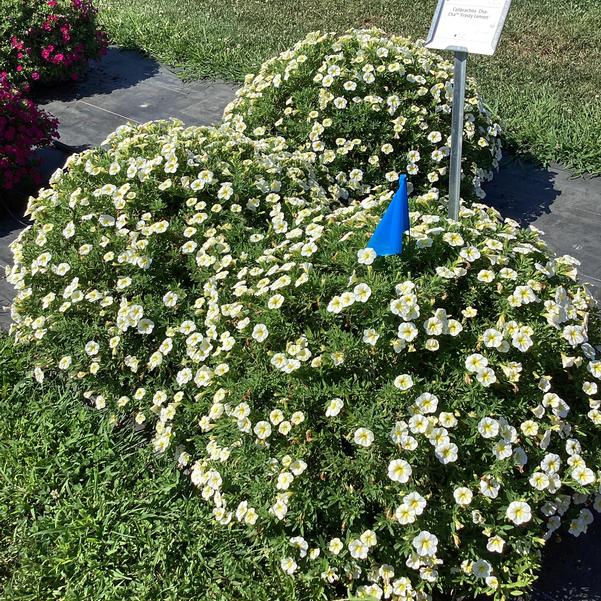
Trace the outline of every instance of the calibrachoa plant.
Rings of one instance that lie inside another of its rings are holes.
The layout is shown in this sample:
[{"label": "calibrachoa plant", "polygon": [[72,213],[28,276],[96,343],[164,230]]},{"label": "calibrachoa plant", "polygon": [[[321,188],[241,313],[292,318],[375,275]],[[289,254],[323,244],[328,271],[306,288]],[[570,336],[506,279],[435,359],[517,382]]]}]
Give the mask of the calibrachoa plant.
[{"label": "calibrachoa plant", "polygon": [[282,599],[427,599],[435,590],[470,595],[485,593],[500,599],[527,589],[535,577],[541,547],[563,523],[575,537],[584,532],[601,506],[599,491],[600,396],[599,326],[589,294],[577,282],[574,258],[553,258],[537,234],[481,205],[463,208],[458,222],[446,219],[428,195],[411,198],[411,233],[402,256],[379,258],[365,246],[393,191],[382,187],[343,208],[315,182],[311,154],[291,153],[282,139],[251,140],[230,129],[185,129],[178,123],[123,128],[108,140],[109,148],[77,155],[29,207],[34,223],[13,246],[15,264],[7,276],[19,291],[13,308],[15,340],[34,348],[36,380],[65,376],[81,383],[86,401],[121,423],[131,417],[148,427],[157,453],[173,452],[219,527],[230,533],[233,549],[260,542],[263,563],[282,581]]},{"label": "calibrachoa plant", "polygon": [[39,185],[39,177],[37,166],[33,160],[33,153],[36,148],[50,143],[53,139],[58,138],[57,128],[58,122],[6,82],[0,82],[0,189],[10,190],[22,182],[32,181]]},{"label": "calibrachoa plant", "polygon": [[77,79],[86,69],[90,59],[97,59],[107,52],[107,36],[98,26],[96,19],[97,11],[89,0],[3,0],[0,10],[0,80],[9,81],[15,85],[24,86],[37,82],[45,84]]},{"label": "calibrachoa plant", "polygon": [[[399,172],[408,174],[409,187],[421,194],[447,189],[450,142],[453,64],[409,39],[388,35],[378,29],[349,31],[343,34],[314,32],[290,49],[264,63],[256,75],[248,75],[236,98],[225,110],[224,119],[238,130],[254,136],[281,135],[294,145],[315,152],[320,169],[328,176],[331,193],[342,197],[368,191],[370,186],[398,180]],[[491,178],[501,156],[500,128],[478,96],[474,80],[469,80],[466,91],[463,166],[465,177],[464,193],[471,197],[484,198],[481,182]]]}]

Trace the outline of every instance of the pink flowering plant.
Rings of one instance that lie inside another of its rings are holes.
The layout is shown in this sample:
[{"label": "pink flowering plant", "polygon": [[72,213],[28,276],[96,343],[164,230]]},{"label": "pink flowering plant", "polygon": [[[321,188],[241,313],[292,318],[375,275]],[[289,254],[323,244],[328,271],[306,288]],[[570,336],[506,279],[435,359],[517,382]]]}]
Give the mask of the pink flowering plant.
[{"label": "pink flowering plant", "polygon": [[30,100],[24,97],[22,93],[5,82],[0,82],[0,190],[11,190],[22,183],[33,183],[39,185],[39,177],[36,164],[32,159],[35,148],[48,144],[54,139],[58,137],[57,131],[58,121],[39,108]]},{"label": "pink flowering plant", "polygon": [[97,59],[107,52],[107,36],[98,26],[96,20],[97,11],[89,0],[5,0],[0,7],[0,80],[9,81],[15,85],[26,86],[36,82],[43,83],[53,83],[77,79],[86,70],[89,59]]}]

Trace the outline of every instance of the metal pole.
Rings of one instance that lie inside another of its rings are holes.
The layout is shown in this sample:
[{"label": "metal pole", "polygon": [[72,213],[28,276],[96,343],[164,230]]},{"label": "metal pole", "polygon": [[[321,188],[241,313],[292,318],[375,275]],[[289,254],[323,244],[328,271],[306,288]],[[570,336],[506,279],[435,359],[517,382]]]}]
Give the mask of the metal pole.
[{"label": "metal pole", "polygon": [[461,51],[455,51],[454,75],[451,143],[449,185],[449,196],[448,215],[450,219],[457,220],[459,215],[461,179],[462,146],[464,123],[464,110],[465,92],[467,52]]}]

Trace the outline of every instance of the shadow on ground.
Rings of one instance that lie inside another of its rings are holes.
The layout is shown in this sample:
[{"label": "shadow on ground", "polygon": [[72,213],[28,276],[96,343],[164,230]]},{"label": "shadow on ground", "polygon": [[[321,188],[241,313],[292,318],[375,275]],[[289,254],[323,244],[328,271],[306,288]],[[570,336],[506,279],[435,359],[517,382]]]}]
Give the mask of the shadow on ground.
[{"label": "shadow on ground", "polygon": [[546,167],[518,158],[510,156],[502,161],[500,170],[493,181],[484,186],[487,193],[485,201],[499,210],[503,215],[514,219],[524,226],[532,225],[544,232],[544,239],[558,255],[569,254],[582,262],[579,271],[582,282],[586,283],[594,296],[601,302],[601,212],[601,177],[573,177],[568,171],[557,165]]},{"label": "shadow on ground", "polygon": [[557,172],[535,162],[512,156],[502,159],[500,168],[493,181],[486,186],[487,195],[486,200],[501,212],[504,216],[512,218],[525,227],[534,222],[543,215],[552,212],[551,206],[563,192],[554,186]]},{"label": "shadow on ground", "polygon": [[549,543],[545,551],[543,568],[531,601],[601,601],[601,521],[598,516],[586,535],[575,538],[568,534],[564,534],[560,539]]},{"label": "shadow on ground", "polygon": [[37,92],[36,100],[59,119],[61,142],[72,147],[97,146],[118,127],[128,122],[139,124],[154,120],[176,118],[189,125],[209,125],[221,120],[224,108],[233,98],[237,86],[226,82],[207,80],[188,83],[182,82],[176,74],[138,52],[111,47],[107,55],[99,61],[92,63],[85,77],[81,81]]},{"label": "shadow on ground", "polygon": [[38,102],[45,103],[58,100],[66,102],[104,94],[110,94],[116,90],[123,90],[136,85],[156,75],[160,69],[159,63],[134,51],[122,50],[116,47],[109,47],[106,55],[101,60],[91,62],[88,71],[80,80],[35,91],[35,97]]}]

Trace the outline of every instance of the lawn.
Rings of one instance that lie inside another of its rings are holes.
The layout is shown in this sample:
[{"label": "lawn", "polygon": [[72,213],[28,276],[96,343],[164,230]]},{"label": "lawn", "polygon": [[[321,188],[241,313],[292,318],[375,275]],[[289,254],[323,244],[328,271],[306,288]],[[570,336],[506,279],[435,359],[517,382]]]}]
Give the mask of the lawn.
[{"label": "lawn", "polygon": [[[557,161],[578,172],[601,174],[601,91],[601,4],[596,0],[514,0],[498,52],[494,57],[470,57],[470,73],[478,78],[482,92],[491,107],[502,117],[509,145],[544,162]],[[185,78],[216,77],[240,82],[246,73],[255,71],[263,60],[288,47],[311,30],[343,30],[350,27],[377,26],[389,31],[419,38],[426,37],[436,0],[224,0],[150,0],[135,4],[127,0],[99,0],[103,21],[115,43],[128,48],[138,48],[166,64],[177,67]]]},{"label": "lawn", "polygon": [[236,598],[242,601],[266,601],[276,596],[267,586],[280,586],[276,578],[271,582],[257,571],[262,554],[250,544],[244,557],[220,542],[218,531],[208,523],[207,514],[185,477],[174,467],[173,457],[156,458],[143,432],[136,433],[129,423],[120,427],[111,425],[102,413],[84,404],[75,390],[47,381],[41,386],[26,376],[30,362],[26,353],[16,351],[7,335],[0,333],[0,600],[5,601],[37,601],[59,599],[66,601],[152,601],[215,600]]}]

